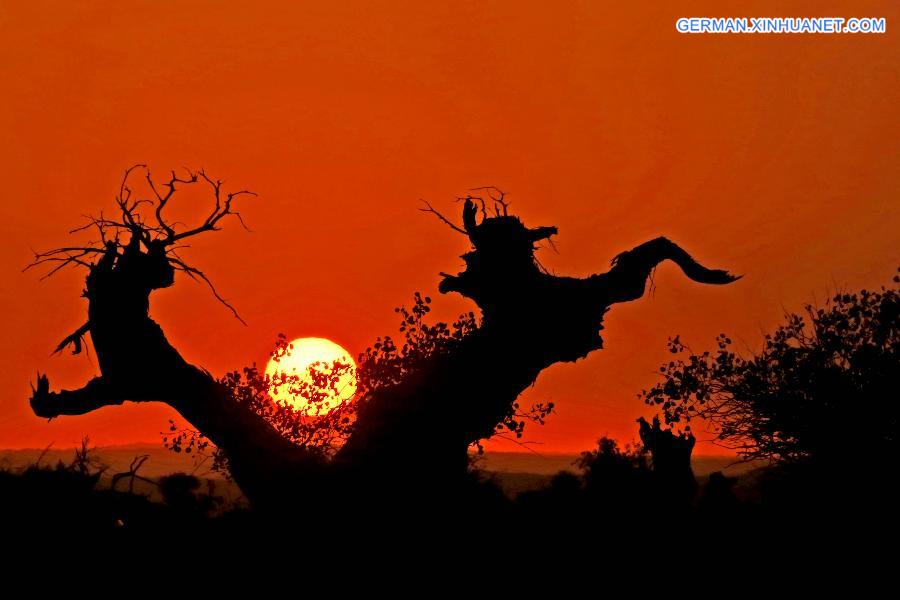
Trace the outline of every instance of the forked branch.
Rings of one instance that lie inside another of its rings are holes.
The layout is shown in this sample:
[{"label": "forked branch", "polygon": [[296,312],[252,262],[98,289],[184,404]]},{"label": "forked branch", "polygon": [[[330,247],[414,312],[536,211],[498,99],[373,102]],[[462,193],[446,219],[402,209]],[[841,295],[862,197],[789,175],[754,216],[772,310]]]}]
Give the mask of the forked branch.
[{"label": "forked branch", "polygon": [[[478,225],[476,218],[478,211],[482,216],[482,220],[489,218],[485,197],[469,194],[465,196],[456,197],[457,202],[461,201],[465,203],[463,214],[464,226],[460,227],[434,208],[426,201],[422,199],[425,208],[418,209],[423,212],[431,213],[454,230],[470,237]],[[496,217],[508,217],[509,202],[505,200],[506,193],[495,186],[483,186],[469,189],[469,192],[486,191],[489,198],[494,204],[494,212]]]},{"label": "forked branch", "polygon": [[[159,183],[154,179],[150,170],[145,164],[137,164],[126,169],[115,199],[119,212],[119,218],[107,218],[101,210],[98,216],[84,215],[87,223],[71,230],[72,234],[94,229],[98,237],[83,246],[70,246],[34,253],[34,259],[22,271],[26,271],[42,265],[52,265],[51,269],[43,275],[42,280],[69,266],[82,266],[91,269],[97,264],[96,259],[107,255],[113,261],[123,254],[128,244],[140,243],[147,252],[152,246],[165,249],[167,259],[173,267],[184,272],[194,280],[204,280],[216,299],[227,307],[237,319],[244,323],[234,308],[220,295],[204,272],[183,260],[175,251],[188,246],[177,242],[208,231],[219,231],[225,217],[234,216],[245,229],[249,230],[241,215],[235,208],[236,200],[242,196],[257,196],[253,192],[244,189],[234,192],[224,192],[223,181],[209,177],[202,169],[195,172],[185,168],[181,176],[173,170],[165,182]],[[170,222],[166,217],[166,210],[179,191],[201,181],[206,183],[211,187],[214,203],[213,208],[199,224],[192,227],[179,222]],[[143,170],[150,197],[142,197],[136,194],[130,183],[133,172]],[[129,234],[127,241],[120,237],[125,231]],[[152,215],[148,222],[143,213]],[[178,232],[178,224],[185,226]]]},{"label": "forked branch", "polygon": [[240,316],[236,309],[225,299],[219,294],[214,285],[204,272],[197,268],[189,265],[179,258],[170,254],[168,259],[175,269],[184,272],[192,279],[196,281],[201,280],[206,283],[211,292],[217,300],[229,309],[237,320],[246,326],[246,323]]},{"label": "forked branch", "polygon": [[458,226],[438,211],[431,206],[426,200],[422,200],[426,208],[419,208],[420,211],[434,214],[435,216],[454,230],[464,235],[468,235],[466,230]]}]

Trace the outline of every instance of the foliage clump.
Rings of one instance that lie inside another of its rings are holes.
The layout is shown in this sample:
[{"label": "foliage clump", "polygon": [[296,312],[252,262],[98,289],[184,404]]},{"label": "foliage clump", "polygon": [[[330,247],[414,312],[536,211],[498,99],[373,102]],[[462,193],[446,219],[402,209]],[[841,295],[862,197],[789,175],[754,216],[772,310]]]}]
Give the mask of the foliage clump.
[{"label": "foliage clump", "polygon": [[[311,364],[306,374],[278,372],[273,376],[259,370],[256,364],[226,374],[217,381],[237,405],[261,417],[282,436],[292,443],[324,458],[332,457],[352,431],[356,408],[353,398],[343,399],[334,405],[335,398],[341,398],[341,386],[348,376],[354,376],[355,369],[349,362],[335,361],[331,363],[318,362]],[[179,429],[176,423],[170,420],[169,431],[162,436],[164,445],[175,452],[194,453],[203,461],[211,460],[211,470],[227,472],[227,458],[221,450],[213,446],[209,439],[192,428]],[[277,363],[291,353],[293,347],[284,334],[279,334],[270,358]],[[305,401],[301,406],[277,401],[273,398],[284,391]]]},{"label": "foliage clump", "polygon": [[465,313],[452,323],[439,322],[432,324],[427,322],[426,315],[431,312],[431,298],[415,291],[412,308],[408,309],[404,306],[393,309],[400,317],[398,329],[403,339],[398,341],[388,335],[377,338],[375,343],[364,351],[359,357],[358,382],[365,394],[370,394],[399,384],[412,373],[427,366],[428,362],[442,356],[449,355],[467,337],[479,328],[474,312]]},{"label": "foliage clump", "polygon": [[[440,321],[431,324],[426,317],[431,311],[431,298],[416,291],[411,308],[402,305],[393,310],[401,318],[398,327],[400,340],[388,335],[379,338],[358,357],[358,367],[340,361],[311,364],[307,377],[280,372],[273,378],[255,365],[230,372],[218,380],[228,394],[239,405],[260,416],[289,441],[326,459],[333,457],[353,431],[358,410],[371,395],[400,384],[413,373],[428,369],[432,362],[452,354],[463,341],[478,330],[479,324],[474,312],[464,313],[451,323]],[[227,472],[227,457],[204,436],[192,428],[179,428],[178,424],[170,420],[168,431],[162,434],[164,446],[175,452],[197,455],[200,461],[209,461],[212,470]],[[542,424],[554,408],[554,403],[539,403],[526,410],[516,401],[496,427],[494,435],[515,440],[522,438],[527,421]],[[357,391],[354,397],[342,401],[332,408],[335,398],[340,396],[340,386],[349,374],[357,379]],[[285,334],[279,335],[270,356],[277,363],[293,350]],[[302,407],[273,400],[280,390],[304,399],[305,403]],[[479,442],[476,449],[484,451]]]},{"label": "foliage clump", "polygon": [[[373,345],[365,350],[360,356],[358,373],[359,385],[363,393],[361,400],[365,402],[365,396],[399,384],[412,374],[421,370],[427,370],[434,361],[449,356],[458,349],[464,340],[478,331],[479,324],[474,312],[464,313],[451,323],[441,322],[429,323],[426,317],[431,311],[431,298],[416,291],[410,310],[403,306],[393,309],[401,317],[398,329],[403,338],[399,343],[390,336],[379,337]],[[518,402],[514,402],[496,426],[492,436],[517,441],[523,437],[526,424],[532,422],[542,425],[555,408],[552,402],[534,404],[528,409],[523,409]],[[473,444],[480,453],[484,453],[480,440]]]},{"label": "foliage clump", "polygon": [[833,465],[849,459],[862,449],[878,463],[896,454],[898,419],[897,393],[900,375],[900,291],[897,287],[900,277],[894,276],[894,287],[835,294],[821,309],[808,304],[802,314],[787,314],[785,322],[765,338],[764,346],[759,353],[744,357],[733,349],[733,340],[723,333],[717,337],[717,350],[694,354],[677,336],[668,340],[669,351],[678,357],[659,368],[663,380],[639,395],[649,404],[659,407],[667,424],[687,424],[697,418],[710,424],[718,444],[735,449],[746,459],[763,459],[783,464],[816,462]]}]

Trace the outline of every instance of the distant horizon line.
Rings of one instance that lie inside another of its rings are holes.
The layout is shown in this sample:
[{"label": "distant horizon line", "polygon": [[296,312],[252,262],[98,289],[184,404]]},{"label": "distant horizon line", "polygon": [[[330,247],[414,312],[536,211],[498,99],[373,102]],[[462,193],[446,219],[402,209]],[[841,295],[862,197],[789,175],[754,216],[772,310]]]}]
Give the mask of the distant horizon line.
[{"label": "distant horizon line", "polygon": [[[525,450],[495,450],[485,449],[485,454],[512,454],[541,457],[546,456],[578,456],[583,453],[594,449],[571,451],[546,451],[523,449]],[[176,453],[169,450],[159,442],[128,442],[130,443],[89,446],[91,449],[100,450],[151,449]],[[0,452],[25,452],[32,451],[36,452],[53,451],[72,451],[80,449],[80,445],[64,445],[58,446],[51,444],[47,446],[0,447]],[[693,458],[703,458],[707,457],[718,458],[731,458],[740,459],[739,455],[726,453],[716,454],[701,453],[692,455]],[[469,451],[473,454],[477,452]]]}]

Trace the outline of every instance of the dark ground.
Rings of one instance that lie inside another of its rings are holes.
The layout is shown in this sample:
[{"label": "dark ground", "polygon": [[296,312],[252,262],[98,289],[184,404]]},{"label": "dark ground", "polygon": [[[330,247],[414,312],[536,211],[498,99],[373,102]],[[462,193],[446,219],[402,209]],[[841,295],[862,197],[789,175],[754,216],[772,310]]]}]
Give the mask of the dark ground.
[{"label": "dark ground", "polygon": [[[132,462],[136,457],[148,455],[149,459],[143,464],[138,472],[141,476],[154,480],[175,473],[186,473],[211,482],[216,494],[223,497],[226,505],[243,505],[242,494],[235,484],[209,468],[209,462],[189,455],[175,453],[158,445],[148,444],[132,444],[97,448],[91,454],[98,463],[107,467],[102,477],[101,486],[108,485],[112,475],[128,471]],[[514,497],[523,492],[546,487],[559,471],[580,472],[574,461],[579,457],[574,454],[517,452],[487,452],[477,461],[477,467],[498,483],[508,496]],[[60,461],[67,464],[72,460],[75,448],[51,449],[39,449],[0,450],[0,468],[16,472],[36,464],[53,467]],[[712,472],[721,471],[732,478],[743,475],[760,465],[749,463],[736,463],[736,458],[723,456],[693,456],[692,461],[693,472],[701,482]],[[149,495],[153,500],[160,500],[158,488],[138,479],[134,484],[134,492]],[[117,485],[120,490],[126,490],[129,484],[123,481]]]}]

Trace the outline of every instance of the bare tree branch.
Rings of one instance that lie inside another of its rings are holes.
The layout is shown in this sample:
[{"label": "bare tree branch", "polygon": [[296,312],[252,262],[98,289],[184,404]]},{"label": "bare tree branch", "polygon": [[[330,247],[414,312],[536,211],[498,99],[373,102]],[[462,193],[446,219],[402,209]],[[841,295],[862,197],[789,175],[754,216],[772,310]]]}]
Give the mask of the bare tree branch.
[{"label": "bare tree branch", "polygon": [[175,257],[170,254],[168,259],[176,269],[184,272],[190,277],[195,280],[201,279],[205,282],[216,299],[228,308],[232,313],[235,318],[245,325],[246,323],[232,305],[220,295],[211,281],[202,271],[189,265],[183,261]]},{"label": "bare tree branch", "polygon": [[[508,210],[510,203],[505,200],[506,193],[502,190],[495,186],[490,185],[473,188],[469,191],[487,191],[490,198],[495,204],[494,210],[497,217],[504,216],[508,216]],[[482,202],[483,213],[485,217],[483,201],[483,199]]]},{"label": "bare tree branch", "polygon": [[451,221],[435,209],[425,200],[420,200],[425,204],[426,208],[420,208],[419,210],[423,212],[435,214],[434,215],[454,230],[465,235],[469,234],[462,228],[458,226]]},{"label": "bare tree branch", "polygon": [[[186,175],[178,175],[173,169],[168,180],[160,184],[154,179],[150,170],[144,163],[138,163],[126,169],[115,200],[121,216],[117,219],[107,218],[101,210],[99,216],[85,215],[86,223],[71,230],[72,234],[95,228],[99,238],[99,247],[96,241],[80,246],[62,247],[43,252],[35,252],[33,261],[25,267],[24,271],[52,262],[55,266],[41,278],[49,277],[67,266],[83,266],[91,269],[96,264],[89,259],[107,254],[106,245],[112,243],[118,250],[124,250],[128,243],[139,241],[148,251],[152,244],[161,244],[167,248],[167,258],[177,270],[181,270],[193,278],[205,281],[217,299],[230,309],[236,318],[244,323],[233,307],[221,297],[205,274],[182,259],[172,251],[190,246],[176,242],[207,231],[219,231],[224,218],[234,216],[244,229],[251,231],[240,213],[234,209],[234,203],[242,196],[257,196],[248,190],[225,193],[222,188],[223,181],[211,179],[202,169],[196,172],[184,168]],[[180,222],[167,222],[164,211],[178,192],[201,180],[207,182],[213,191],[214,206],[199,225],[191,228]],[[144,169],[144,178],[152,194],[151,198],[135,197],[128,180],[136,170]],[[148,223],[141,214],[144,206],[152,211],[154,223]],[[131,238],[127,243],[119,240],[121,232],[128,232]],[[184,225],[185,230],[177,231],[177,225]],[[117,252],[110,256],[115,259],[122,254]]]}]

